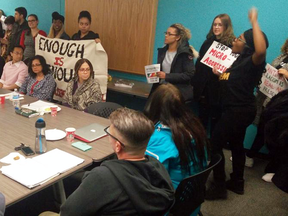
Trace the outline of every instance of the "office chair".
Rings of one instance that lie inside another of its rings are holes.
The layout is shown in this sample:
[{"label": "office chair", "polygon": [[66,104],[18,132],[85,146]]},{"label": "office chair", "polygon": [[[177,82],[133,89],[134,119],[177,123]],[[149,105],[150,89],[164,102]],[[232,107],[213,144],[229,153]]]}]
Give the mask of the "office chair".
[{"label": "office chair", "polygon": [[[169,213],[170,216],[188,216],[192,214],[204,201],[205,194],[206,188],[205,186],[209,175],[212,169],[220,162],[222,158],[221,155],[218,154],[214,156],[209,165],[208,168],[203,171],[192,176],[186,178],[182,180],[176,190],[175,195],[175,202]],[[203,216],[200,210],[198,214],[198,215]]]},{"label": "office chair", "polygon": [[95,103],[90,105],[87,109],[88,113],[102,117],[107,118],[109,118],[110,114],[117,109],[122,107],[122,106],[116,103],[110,102],[98,102],[100,103]]}]

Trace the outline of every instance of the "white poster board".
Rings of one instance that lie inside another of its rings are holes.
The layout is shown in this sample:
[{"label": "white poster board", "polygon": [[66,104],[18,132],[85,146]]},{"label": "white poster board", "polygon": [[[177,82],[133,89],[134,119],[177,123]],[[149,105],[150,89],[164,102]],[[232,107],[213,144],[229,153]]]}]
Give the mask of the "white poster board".
[{"label": "white poster board", "polygon": [[232,49],[218,42],[214,41],[201,60],[201,64],[202,63],[212,68],[215,66],[217,67],[217,71],[220,73],[222,73],[226,71],[233,63],[237,58],[238,58],[239,54],[232,53]]},{"label": "white poster board", "polygon": [[42,55],[46,60],[47,64],[49,64],[55,80],[57,84],[56,91],[54,97],[55,100],[61,100],[64,95],[66,90],[67,84],[74,76],[74,68],[75,64],[79,59],[84,58],[88,59],[92,63],[94,72],[94,78],[98,80],[102,93],[102,94],[106,94],[107,90],[108,59],[107,55],[101,43],[97,43],[93,40],[83,40],[77,41],[71,40],[53,39],[42,36],[38,34],[35,40],[35,47],[36,55]]},{"label": "white poster board", "polygon": [[282,91],[288,88],[288,84],[286,80],[283,75],[279,75],[278,70],[269,64],[267,64],[266,67],[266,73],[263,74],[261,81],[262,82],[259,89],[261,92],[270,98]]}]

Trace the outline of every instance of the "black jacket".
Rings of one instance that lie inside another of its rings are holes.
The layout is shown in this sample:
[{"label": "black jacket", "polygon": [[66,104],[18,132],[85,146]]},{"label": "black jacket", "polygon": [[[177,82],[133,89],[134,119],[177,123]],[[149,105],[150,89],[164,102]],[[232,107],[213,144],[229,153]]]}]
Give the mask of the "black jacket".
[{"label": "black jacket", "polygon": [[174,190],[168,173],[163,165],[157,160],[149,156],[145,156],[147,160],[139,161],[115,160],[109,160],[102,163],[100,167],[95,168],[84,176],[81,184],[72,195],[70,195],[65,203],[61,207],[61,216],[74,216],[115,215],[139,215],[160,216],[165,214],[173,204],[174,200]]},{"label": "black jacket", "polygon": [[[191,80],[194,75],[195,71],[195,68],[193,60],[193,53],[189,46],[189,44],[187,40],[186,42],[184,42],[178,47],[177,52],[175,56],[171,65],[171,69],[170,73],[166,75],[165,81],[174,85],[179,89],[183,96],[185,101],[189,100],[193,98],[193,89],[191,85]],[[166,53],[168,49],[168,45],[166,46],[158,49],[158,57],[157,61],[161,66],[161,71],[162,69],[162,63],[165,57]],[[150,94],[160,85],[158,84],[153,84]]]},{"label": "black jacket", "polygon": [[17,23],[14,23],[11,35],[11,39],[8,49],[8,54],[14,50],[12,49],[16,46],[19,46],[20,44],[21,35],[24,30],[29,29],[28,23],[25,19],[21,26]]}]

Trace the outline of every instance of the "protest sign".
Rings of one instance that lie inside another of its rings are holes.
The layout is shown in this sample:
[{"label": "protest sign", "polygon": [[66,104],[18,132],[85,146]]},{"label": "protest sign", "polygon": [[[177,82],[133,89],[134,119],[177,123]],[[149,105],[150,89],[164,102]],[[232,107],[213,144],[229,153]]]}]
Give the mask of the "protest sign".
[{"label": "protest sign", "polygon": [[65,93],[68,82],[71,81],[75,73],[74,68],[75,64],[79,59],[84,58],[88,59],[92,63],[94,72],[94,78],[99,82],[102,94],[106,95],[107,89],[107,82],[108,60],[107,55],[100,42],[96,44],[94,40],[81,40],[77,41],[71,40],[54,39],[45,37],[38,34],[35,40],[35,47],[36,55],[42,55],[46,60],[47,64],[49,64],[55,80],[57,84],[56,91],[54,97],[55,100],[61,100]]},{"label": "protest sign", "polygon": [[212,68],[215,66],[217,67],[217,71],[221,73],[225,72],[233,63],[237,58],[240,55],[238,54],[232,53],[232,49],[218,42],[214,41],[201,60],[201,64],[202,63]]},{"label": "protest sign", "polygon": [[279,93],[279,92],[288,88],[288,84],[283,75],[278,74],[278,70],[269,64],[267,64],[266,67],[266,73],[264,73],[262,77],[261,82],[259,89],[261,92],[270,98]]},{"label": "protest sign", "polygon": [[148,83],[159,83],[159,77],[157,76],[157,72],[161,71],[160,70],[160,64],[152,64],[154,65],[149,65],[145,66],[145,70],[146,78]]}]

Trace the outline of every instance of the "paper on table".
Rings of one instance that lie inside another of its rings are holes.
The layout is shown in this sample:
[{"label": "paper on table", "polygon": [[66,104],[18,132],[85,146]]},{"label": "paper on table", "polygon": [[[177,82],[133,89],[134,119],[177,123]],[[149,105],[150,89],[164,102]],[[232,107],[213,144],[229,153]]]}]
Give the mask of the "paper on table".
[{"label": "paper on table", "polygon": [[1,159],[0,158],[0,162],[8,164],[12,164],[12,163],[21,161],[27,159],[19,153],[17,152],[11,152],[10,154]]},{"label": "paper on table", "polygon": [[[10,92],[12,93],[0,94],[0,96],[5,96],[5,99],[10,99],[13,93],[14,92]],[[20,96],[19,100],[20,98],[20,100],[25,99],[23,97],[24,95],[23,94],[19,94]]]},{"label": "paper on table", "polygon": [[18,163],[14,163],[8,166],[4,166],[0,169],[4,175],[5,175],[16,181],[29,188],[32,188],[43,183],[68,170],[84,162],[84,159],[82,159],[73,155],[58,149],[54,149],[46,153],[33,158],[29,158]]},{"label": "paper on table", "polygon": [[157,76],[157,72],[161,71],[160,70],[160,64],[152,64],[154,65],[149,65],[145,66],[145,70],[146,78],[148,83],[159,83],[159,77]]},{"label": "paper on table", "polygon": [[[43,112],[47,113],[51,112],[50,107],[53,106],[58,105],[51,103],[40,100],[37,101],[29,104],[23,105],[20,107],[25,108],[36,111],[37,112]],[[59,107],[58,106],[57,111],[59,111],[62,109]]]}]

